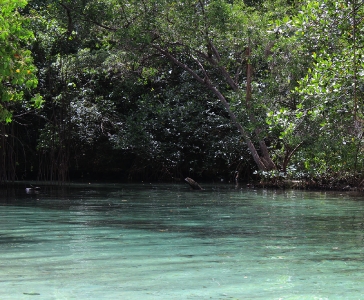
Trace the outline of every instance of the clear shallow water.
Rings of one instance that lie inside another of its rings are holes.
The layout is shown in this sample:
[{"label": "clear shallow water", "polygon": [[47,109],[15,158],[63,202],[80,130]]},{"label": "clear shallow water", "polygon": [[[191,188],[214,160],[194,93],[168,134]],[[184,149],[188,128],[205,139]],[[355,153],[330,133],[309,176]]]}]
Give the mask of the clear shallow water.
[{"label": "clear shallow water", "polygon": [[37,195],[26,195],[23,189],[0,195],[0,299],[125,299],[129,300],[170,299],[364,299],[364,203],[363,198],[322,192],[282,191],[236,189],[232,186],[206,186],[206,191],[190,191],[186,185],[77,185],[67,188],[51,189],[46,187]]}]

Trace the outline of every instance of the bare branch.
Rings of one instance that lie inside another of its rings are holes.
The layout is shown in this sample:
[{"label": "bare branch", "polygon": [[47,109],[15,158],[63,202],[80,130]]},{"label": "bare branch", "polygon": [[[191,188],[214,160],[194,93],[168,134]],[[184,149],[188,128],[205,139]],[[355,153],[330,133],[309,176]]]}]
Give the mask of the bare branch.
[{"label": "bare branch", "polygon": [[165,56],[174,63],[189,73],[199,82],[203,84],[205,83],[204,79],[202,78],[194,71],[185,64],[181,62],[176,58],[169,52],[168,51],[163,49],[158,45],[155,44],[151,46]]}]

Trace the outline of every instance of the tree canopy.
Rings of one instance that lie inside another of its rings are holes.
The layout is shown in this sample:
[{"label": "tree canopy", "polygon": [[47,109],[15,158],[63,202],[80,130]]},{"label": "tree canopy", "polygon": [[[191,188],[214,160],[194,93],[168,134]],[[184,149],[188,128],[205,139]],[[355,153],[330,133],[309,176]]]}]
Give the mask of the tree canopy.
[{"label": "tree canopy", "polygon": [[[31,42],[33,35],[32,31],[27,28],[28,19],[22,16],[19,11],[27,5],[27,1],[23,0],[2,0],[0,3],[1,18],[0,19],[0,54],[1,58],[0,71],[0,92],[1,96],[0,111],[0,122],[11,122],[12,116],[12,107],[14,102],[21,101],[27,96],[25,94],[36,87],[38,82],[36,74],[36,68],[33,63],[31,52],[27,47]],[[31,104],[37,107],[41,106],[42,102],[42,98],[38,95],[30,100]]]},{"label": "tree canopy", "polygon": [[[34,0],[28,5],[23,1],[4,1],[3,22],[12,33],[2,35],[4,54],[2,77],[2,119],[10,121],[10,100],[28,100],[16,108],[20,112],[29,112],[29,104],[43,107],[23,117],[22,122],[27,124],[38,141],[29,145],[33,157],[28,159],[25,168],[35,170],[37,178],[66,180],[71,172],[82,176],[95,170],[117,174],[126,172],[129,179],[144,177],[157,179],[180,178],[189,174],[198,174],[201,178],[234,177],[236,172],[243,173],[246,180],[255,176],[321,179],[333,178],[360,181],[364,158],[362,149],[363,127],[363,21],[364,7],[361,1],[304,0],[300,1],[273,0],[245,1],[211,0],[207,1],[125,0],[65,0],[57,2],[49,0]],[[32,98],[30,89],[41,96]]]}]

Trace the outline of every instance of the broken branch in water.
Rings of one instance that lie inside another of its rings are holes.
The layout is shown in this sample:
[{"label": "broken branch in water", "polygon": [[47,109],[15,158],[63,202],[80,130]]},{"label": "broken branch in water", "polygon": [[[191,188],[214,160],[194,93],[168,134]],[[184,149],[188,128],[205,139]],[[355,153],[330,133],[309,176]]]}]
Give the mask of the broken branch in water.
[{"label": "broken branch in water", "polygon": [[202,190],[202,187],[196,182],[192,179],[188,177],[184,179],[186,180],[185,181],[194,189],[198,190]]}]

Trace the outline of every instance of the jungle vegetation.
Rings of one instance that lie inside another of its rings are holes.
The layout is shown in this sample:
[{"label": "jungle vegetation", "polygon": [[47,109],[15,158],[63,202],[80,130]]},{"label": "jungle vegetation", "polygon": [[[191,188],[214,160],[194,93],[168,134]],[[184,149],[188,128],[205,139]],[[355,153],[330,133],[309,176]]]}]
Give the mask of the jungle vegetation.
[{"label": "jungle vegetation", "polygon": [[233,180],[238,173],[241,180],[284,178],[334,184],[339,182],[358,186],[364,178],[363,117],[364,73],[364,2],[359,0],[262,0],[258,1],[216,0],[1,0],[0,39],[1,60],[0,65],[0,182],[29,179],[59,181],[89,179],[164,181],[180,180],[187,176],[205,180]]}]

